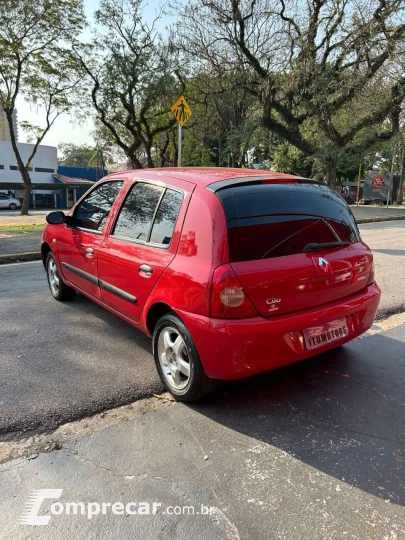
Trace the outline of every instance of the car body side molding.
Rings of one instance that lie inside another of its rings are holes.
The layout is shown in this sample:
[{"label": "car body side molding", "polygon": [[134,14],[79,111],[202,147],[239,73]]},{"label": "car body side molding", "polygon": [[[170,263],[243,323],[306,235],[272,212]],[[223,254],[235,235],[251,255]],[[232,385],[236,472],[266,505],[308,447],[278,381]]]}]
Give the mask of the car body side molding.
[{"label": "car body side molding", "polygon": [[99,286],[106,291],[122,299],[134,304],[137,303],[137,298],[134,296],[121,289],[114,286],[102,280],[99,280]]},{"label": "car body side molding", "polygon": [[100,280],[96,277],[90,274],[67,263],[62,262],[62,266],[73,273],[106,291],[127,301],[134,304],[137,303],[137,298],[134,296],[104,281]]}]

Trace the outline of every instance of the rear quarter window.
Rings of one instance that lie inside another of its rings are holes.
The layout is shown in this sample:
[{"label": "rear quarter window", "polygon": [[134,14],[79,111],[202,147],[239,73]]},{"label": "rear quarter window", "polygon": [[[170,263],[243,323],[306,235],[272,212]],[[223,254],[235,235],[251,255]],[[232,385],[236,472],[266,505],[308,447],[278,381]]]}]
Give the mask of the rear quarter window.
[{"label": "rear quarter window", "polygon": [[353,216],[345,201],[337,194],[325,186],[311,183],[296,183],[292,184],[255,184],[229,187],[216,192],[223,205],[227,221],[230,255],[231,262],[255,260],[303,253],[305,247],[312,243],[319,244],[334,242],[354,243],[360,240],[358,229]]}]

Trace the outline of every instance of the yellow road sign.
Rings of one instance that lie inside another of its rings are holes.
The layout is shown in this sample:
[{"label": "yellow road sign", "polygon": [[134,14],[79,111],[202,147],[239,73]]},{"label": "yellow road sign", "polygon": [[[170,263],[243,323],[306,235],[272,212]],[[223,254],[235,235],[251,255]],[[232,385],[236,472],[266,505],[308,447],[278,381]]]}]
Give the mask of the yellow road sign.
[{"label": "yellow road sign", "polygon": [[174,116],[180,125],[183,126],[188,120],[192,116],[192,112],[187,102],[182,95],[170,108]]}]

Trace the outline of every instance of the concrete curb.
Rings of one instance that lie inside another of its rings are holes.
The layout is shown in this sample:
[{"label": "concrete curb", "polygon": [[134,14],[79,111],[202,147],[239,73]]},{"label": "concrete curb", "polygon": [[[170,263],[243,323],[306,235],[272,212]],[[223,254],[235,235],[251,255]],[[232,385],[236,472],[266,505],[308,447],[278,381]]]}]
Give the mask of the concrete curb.
[{"label": "concrete curb", "polygon": [[[41,260],[41,252],[24,252],[24,253],[0,255],[0,265],[4,264],[8,264],[22,262]],[[356,220],[357,224],[362,224],[382,222],[390,221],[405,220],[405,216],[393,216],[391,217],[372,218],[368,218],[360,219]]]},{"label": "concrete curb", "polygon": [[0,255],[0,265],[4,264],[8,264],[22,262],[41,260],[41,252],[24,252],[26,253]]},{"label": "concrete curb", "polygon": [[356,223],[359,224],[376,223],[381,222],[392,221],[401,220],[405,220],[405,215],[403,216],[393,216],[389,217],[373,218],[364,218],[356,219]]}]

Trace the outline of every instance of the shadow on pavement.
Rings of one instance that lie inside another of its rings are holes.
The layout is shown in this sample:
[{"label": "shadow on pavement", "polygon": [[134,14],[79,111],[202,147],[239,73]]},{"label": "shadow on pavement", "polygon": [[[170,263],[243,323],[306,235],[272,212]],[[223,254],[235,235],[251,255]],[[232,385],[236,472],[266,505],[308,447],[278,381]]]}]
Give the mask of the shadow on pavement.
[{"label": "shadow on pavement", "polygon": [[231,429],[281,449],[313,467],[364,491],[394,503],[405,505],[405,485],[404,480],[405,458],[405,325],[388,332],[357,341],[299,364],[245,380],[227,384],[221,388],[213,399],[192,406],[193,410]]}]

